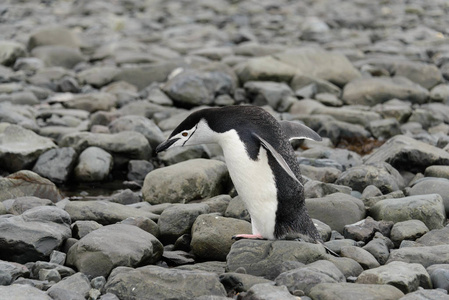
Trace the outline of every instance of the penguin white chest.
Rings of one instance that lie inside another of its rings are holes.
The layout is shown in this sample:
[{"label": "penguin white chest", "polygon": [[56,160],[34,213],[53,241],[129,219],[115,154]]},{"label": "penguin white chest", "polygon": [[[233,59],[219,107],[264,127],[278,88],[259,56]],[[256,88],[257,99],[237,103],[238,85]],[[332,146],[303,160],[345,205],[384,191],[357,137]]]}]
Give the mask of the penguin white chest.
[{"label": "penguin white chest", "polygon": [[277,207],[277,191],[273,173],[268,163],[268,158],[266,150],[262,147],[260,148],[257,160],[252,160],[249,156],[243,143],[234,129],[224,133],[220,133],[219,143],[223,149],[226,162],[231,178],[238,193],[244,202],[251,216],[252,228],[253,234],[259,234],[268,239],[274,239],[274,231]]}]

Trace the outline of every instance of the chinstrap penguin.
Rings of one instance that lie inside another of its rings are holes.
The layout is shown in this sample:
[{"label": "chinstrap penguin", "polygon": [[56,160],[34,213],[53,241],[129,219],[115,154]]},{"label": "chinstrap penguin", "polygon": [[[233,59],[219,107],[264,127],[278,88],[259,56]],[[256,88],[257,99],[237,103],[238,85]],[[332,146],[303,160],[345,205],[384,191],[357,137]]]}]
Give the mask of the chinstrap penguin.
[{"label": "chinstrap penguin", "polygon": [[309,215],[305,206],[304,191],[299,165],[295,157],[294,149],[288,141],[294,139],[308,139],[320,141],[321,137],[311,129],[302,124],[285,121],[278,122],[273,116],[260,107],[252,106],[227,106],[229,107],[203,109],[194,112],[185,119],[171,134],[168,139],[156,148],[157,153],[173,147],[202,144],[216,143],[221,146],[230,175],[237,192],[244,202],[251,217],[252,234],[239,234],[235,238],[247,238],[272,239],[297,238],[311,242],[321,242],[321,238]]}]

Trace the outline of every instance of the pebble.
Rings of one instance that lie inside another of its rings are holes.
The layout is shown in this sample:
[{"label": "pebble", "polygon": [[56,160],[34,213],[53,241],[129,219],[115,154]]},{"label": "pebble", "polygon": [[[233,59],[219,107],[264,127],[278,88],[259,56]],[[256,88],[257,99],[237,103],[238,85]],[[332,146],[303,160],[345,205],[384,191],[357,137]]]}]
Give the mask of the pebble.
[{"label": "pebble", "polygon": [[[264,1],[255,6],[248,1],[207,0],[186,5],[163,1],[86,1],[69,2],[58,0],[42,3],[10,1],[2,6],[2,27],[0,46],[0,227],[2,283],[0,297],[19,299],[97,299],[110,300],[136,298],[230,299],[236,296],[243,299],[353,299],[445,299],[447,287],[448,196],[449,70],[446,6],[444,1],[370,3],[366,1],[344,1],[320,2]],[[321,245],[289,241],[233,241],[232,235],[251,232],[250,216],[234,189],[218,146],[203,145],[176,149],[155,155],[154,149],[189,113],[200,108],[239,105],[261,105],[278,119],[302,122],[323,136],[323,142],[292,142],[302,169],[307,208],[327,247],[342,257],[329,256]],[[380,279],[376,284],[359,282]]]}]

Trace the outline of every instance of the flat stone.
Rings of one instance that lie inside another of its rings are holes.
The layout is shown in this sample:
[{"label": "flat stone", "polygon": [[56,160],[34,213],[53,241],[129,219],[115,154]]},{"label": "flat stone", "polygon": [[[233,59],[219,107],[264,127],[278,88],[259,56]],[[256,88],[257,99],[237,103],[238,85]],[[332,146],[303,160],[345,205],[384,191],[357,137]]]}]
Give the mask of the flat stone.
[{"label": "flat stone", "polygon": [[15,285],[4,286],[0,286],[0,293],[4,299],[9,299],[26,300],[30,299],[41,300],[52,300],[52,298],[42,291],[37,288],[28,285],[22,284],[13,284]]},{"label": "flat stone", "polygon": [[430,231],[427,226],[423,222],[419,220],[407,220],[409,221],[398,222],[394,224],[391,230],[391,239],[398,247],[403,240],[411,240],[413,241]]},{"label": "flat stone", "polygon": [[428,195],[420,195],[401,198],[389,199],[382,200],[378,202],[373,206],[372,206],[370,211],[373,218],[377,220],[383,220],[397,222],[415,219],[417,220],[421,220],[430,230],[442,228],[446,219],[446,217],[442,199],[440,195],[436,194],[430,194]]},{"label": "flat stone", "polygon": [[100,110],[105,111],[109,111],[117,105],[117,100],[116,96],[110,93],[102,92],[94,92],[92,93],[76,95],[68,100],[63,102],[63,104],[66,108],[84,110],[92,113]]},{"label": "flat stone", "polygon": [[427,246],[444,245],[449,243],[449,227],[446,225],[444,228],[440,229],[435,229],[428,232],[423,235],[417,239],[416,240],[416,244],[420,246]]},{"label": "flat stone", "polygon": [[247,60],[237,67],[236,72],[241,82],[256,81],[254,80],[261,81],[289,82],[292,79],[296,72],[295,68],[292,67],[287,64],[283,63],[276,59],[271,56],[261,56],[263,57],[252,58]]},{"label": "flat stone", "polygon": [[30,37],[28,41],[28,48],[32,49],[39,46],[50,45],[61,45],[76,48],[80,47],[80,41],[77,35],[71,30],[62,26],[48,26],[40,29],[34,32]]},{"label": "flat stone", "polygon": [[193,159],[163,168],[157,169],[151,172],[146,176],[142,190],[144,200],[152,204],[169,203],[186,203],[194,200],[201,199],[222,194],[229,177],[225,163],[215,160],[197,159]]},{"label": "flat stone", "polygon": [[[432,177],[426,177],[413,183],[411,187],[406,190],[407,196],[414,196],[428,194],[439,194],[442,198],[446,213],[447,215],[449,212],[449,179]],[[430,166],[426,170],[433,167],[438,167],[440,166]],[[442,167],[446,166],[441,166]]]},{"label": "flat stone", "polygon": [[49,295],[55,294],[58,290],[62,290],[67,291],[79,296],[83,297],[87,297],[91,288],[89,279],[85,274],[81,273],[77,273],[65,278],[61,281],[51,286],[47,291]]},{"label": "flat stone", "polygon": [[9,125],[0,135],[0,164],[7,170],[11,172],[15,172],[28,167],[29,168],[37,159],[41,154],[51,149],[56,147],[52,140],[48,138],[42,137],[30,130],[24,129],[23,127],[16,125]]},{"label": "flat stone", "polygon": [[413,247],[406,247],[398,249],[392,250],[388,259],[387,263],[394,261],[401,261],[409,263],[417,263],[422,265],[426,267],[436,264],[446,264],[449,260],[449,245],[446,244],[444,245]]},{"label": "flat stone", "polygon": [[444,292],[439,289],[430,290],[426,290],[422,289],[424,290],[419,290],[408,294],[401,298],[399,299],[402,300],[448,300],[449,298],[447,292]]},{"label": "flat stone", "polygon": [[135,267],[145,264],[154,264],[162,257],[163,247],[161,243],[151,234],[135,226],[123,224],[115,224],[102,227],[86,235],[70,248],[67,257],[67,265],[75,266],[82,273],[92,276],[108,276],[112,269],[119,266],[124,266]]},{"label": "flat stone", "polygon": [[276,286],[270,283],[260,283],[252,286],[248,291],[242,298],[243,300],[248,299],[258,299],[273,300],[277,299],[294,300],[298,297],[293,296],[288,290],[285,286]]},{"label": "flat stone", "polygon": [[426,270],[422,265],[415,263],[407,263],[398,261],[394,261],[382,266],[362,272],[357,279],[357,283],[368,284],[389,284],[396,287],[406,294],[417,290],[420,286],[426,289],[432,288],[430,277]]},{"label": "flat stone", "polygon": [[353,246],[347,246],[341,248],[341,256],[350,258],[354,260],[360,264],[365,270],[367,269],[379,267],[380,265],[379,263],[373,255],[364,249],[359,247]]},{"label": "flat stone", "polygon": [[128,268],[115,271],[111,274],[105,287],[105,291],[116,295],[121,299],[127,298],[131,296],[141,299],[148,297],[150,294],[152,298],[160,299],[179,298],[194,299],[200,296],[205,295],[225,296],[226,292],[217,275],[212,273],[201,271],[191,271],[176,269],[168,269],[155,266],[146,266],[134,269]]},{"label": "flat stone", "polygon": [[[314,299],[327,300],[339,299],[356,300],[360,299],[381,300],[397,300],[405,294],[397,288],[390,285],[368,284],[337,283],[323,283],[315,286],[311,291],[309,295]],[[368,294],[370,298],[367,298]]]},{"label": "flat stone", "polygon": [[13,200],[14,201],[8,212],[16,215],[20,215],[24,212],[35,207],[42,206],[54,206],[54,204],[51,200],[38,198],[33,196],[26,196],[24,197],[18,197]]}]

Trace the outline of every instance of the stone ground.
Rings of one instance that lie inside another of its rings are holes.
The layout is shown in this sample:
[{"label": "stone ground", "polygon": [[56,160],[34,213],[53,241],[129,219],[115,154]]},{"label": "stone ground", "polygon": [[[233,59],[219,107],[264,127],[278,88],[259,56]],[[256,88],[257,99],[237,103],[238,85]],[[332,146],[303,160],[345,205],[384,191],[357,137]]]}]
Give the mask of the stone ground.
[{"label": "stone ground", "polygon": [[[449,206],[449,2],[445,0],[378,1],[344,0],[290,1],[261,0],[144,1],[140,0],[21,1],[5,0],[0,5],[0,299],[304,299],[449,299],[449,228],[446,223]],[[301,121],[323,136],[323,142],[294,143],[305,183],[306,205],[327,246],[341,256],[329,256],[322,246],[294,241],[232,241],[233,234],[251,232],[250,216],[233,188],[220,148],[213,145],[174,149],[158,155],[153,150],[191,111],[205,107],[244,104],[262,106],[279,120]]]}]

